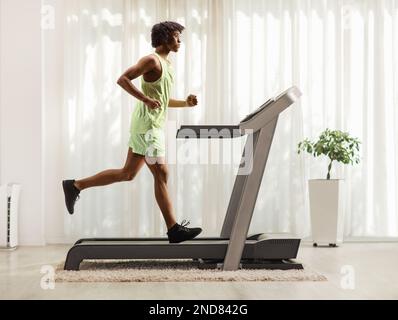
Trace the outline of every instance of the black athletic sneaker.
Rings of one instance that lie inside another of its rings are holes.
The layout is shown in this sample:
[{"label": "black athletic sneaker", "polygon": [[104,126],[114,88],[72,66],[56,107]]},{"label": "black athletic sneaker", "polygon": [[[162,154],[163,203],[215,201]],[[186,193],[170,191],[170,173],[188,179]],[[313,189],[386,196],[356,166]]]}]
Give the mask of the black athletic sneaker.
[{"label": "black athletic sneaker", "polygon": [[65,197],[65,201],[67,209],[70,215],[74,213],[74,206],[76,202],[80,197],[79,194],[80,194],[80,190],[75,187],[74,184],[75,180],[64,180],[62,184],[63,184],[63,188]]},{"label": "black athletic sneaker", "polygon": [[167,233],[168,237],[170,243],[179,243],[185,241],[194,239],[197,236],[202,232],[202,228],[187,228],[186,226],[190,224],[190,222],[186,222],[186,220],[184,220],[181,225],[177,223],[177,224],[172,227]]}]

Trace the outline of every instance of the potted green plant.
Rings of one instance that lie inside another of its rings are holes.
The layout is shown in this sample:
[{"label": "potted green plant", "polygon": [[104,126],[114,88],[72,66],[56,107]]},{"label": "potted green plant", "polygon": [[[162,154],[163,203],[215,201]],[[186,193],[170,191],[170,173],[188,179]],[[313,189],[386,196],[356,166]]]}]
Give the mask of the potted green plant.
[{"label": "potted green plant", "polygon": [[298,153],[307,152],[315,157],[326,156],[329,161],[326,179],[309,180],[309,189],[312,236],[314,245],[325,244],[334,247],[343,242],[344,220],[344,180],[338,179],[331,179],[331,171],[334,162],[339,162],[345,164],[358,164],[360,161],[359,154],[361,142],[357,138],[351,137],[348,133],[337,130],[326,129],[319,137],[317,141],[311,141],[307,138],[298,144]]}]

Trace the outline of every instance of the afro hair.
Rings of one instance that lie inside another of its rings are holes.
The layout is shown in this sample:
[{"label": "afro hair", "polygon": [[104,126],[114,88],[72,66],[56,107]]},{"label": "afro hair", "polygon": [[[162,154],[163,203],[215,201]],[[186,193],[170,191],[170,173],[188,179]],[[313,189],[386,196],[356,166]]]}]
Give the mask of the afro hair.
[{"label": "afro hair", "polygon": [[155,48],[162,45],[169,43],[172,36],[174,32],[179,31],[177,32],[182,32],[185,28],[185,27],[175,22],[167,21],[165,22],[159,23],[153,26],[151,34],[152,46],[153,47]]}]

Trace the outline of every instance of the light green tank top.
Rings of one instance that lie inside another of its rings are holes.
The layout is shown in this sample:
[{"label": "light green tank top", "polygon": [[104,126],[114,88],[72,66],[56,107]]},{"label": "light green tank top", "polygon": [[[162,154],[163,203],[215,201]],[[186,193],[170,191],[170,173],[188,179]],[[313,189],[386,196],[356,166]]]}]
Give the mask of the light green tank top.
[{"label": "light green tank top", "polygon": [[162,75],[156,82],[145,82],[143,75],[141,78],[141,84],[142,92],[147,96],[153,99],[157,99],[161,104],[160,108],[153,110],[148,107],[141,101],[137,103],[131,119],[131,126],[130,133],[145,134],[148,130],[159,129],[163,129],[167,117],[167,113],[171,90],[174,82],[173,70],[171,64],[156,53],[153,53],[159,58],[162,68]]}]

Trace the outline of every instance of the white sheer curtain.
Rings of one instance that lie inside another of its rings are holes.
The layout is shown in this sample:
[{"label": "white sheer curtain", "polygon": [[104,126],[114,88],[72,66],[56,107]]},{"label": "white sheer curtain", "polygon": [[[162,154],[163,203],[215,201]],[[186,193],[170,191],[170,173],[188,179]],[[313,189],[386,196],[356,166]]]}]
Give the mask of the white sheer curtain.
[{"label": "white sheer curtain", "polygon": [[[65,176],[79,178],[89,176],[105,169],[122,167],[126,158],[130,115],[136,102],[116,85],[116,80],[125,69],[153,50],[150,45],[150,29],[156,22],[172,19],[185,25],[182,51],[171,56],[177,76],[174,97],[183,99],[190,93],[198,94],[200,105],[197,109],[170,110],[169,119],[176,122],[175,126],[183,124],[235,124],[270,97],[292,85],[297,85],[304,94],[301,101],[281,115],[252,223],[251,232],[291,232],[303,237],[310,236],[307,179],[326,177],[326,161],[296,155],[297,143],[305,137],[314,138],[327,127],[347,131],[362,141],[362,161],[359,166],[349,167],[336,166],[333,176],[346,179],[346,237],[398,237],[397,187],[398,175],[398,114],[395,107],[398,95],[398,0],[283,0],[279,1],[257,0],[67,0],[65,21],[63,137]],[[73,217],[66,218],[65,232],[72,237],[91,236],[147,236],[164,235],[165,227],[153,194],[153,179],[145,167],[133,182],[92,189],[84,192]],[[206,235],[217,235],[220,231],[234,181],[235,167],[230,165],[171,164],[169,185],[178,220],[189,219],[193,225],[202,225]],[[213,155],[218,152],[219,141],[204,146]],[[176,136],[169,135],[169,148]]]}]

